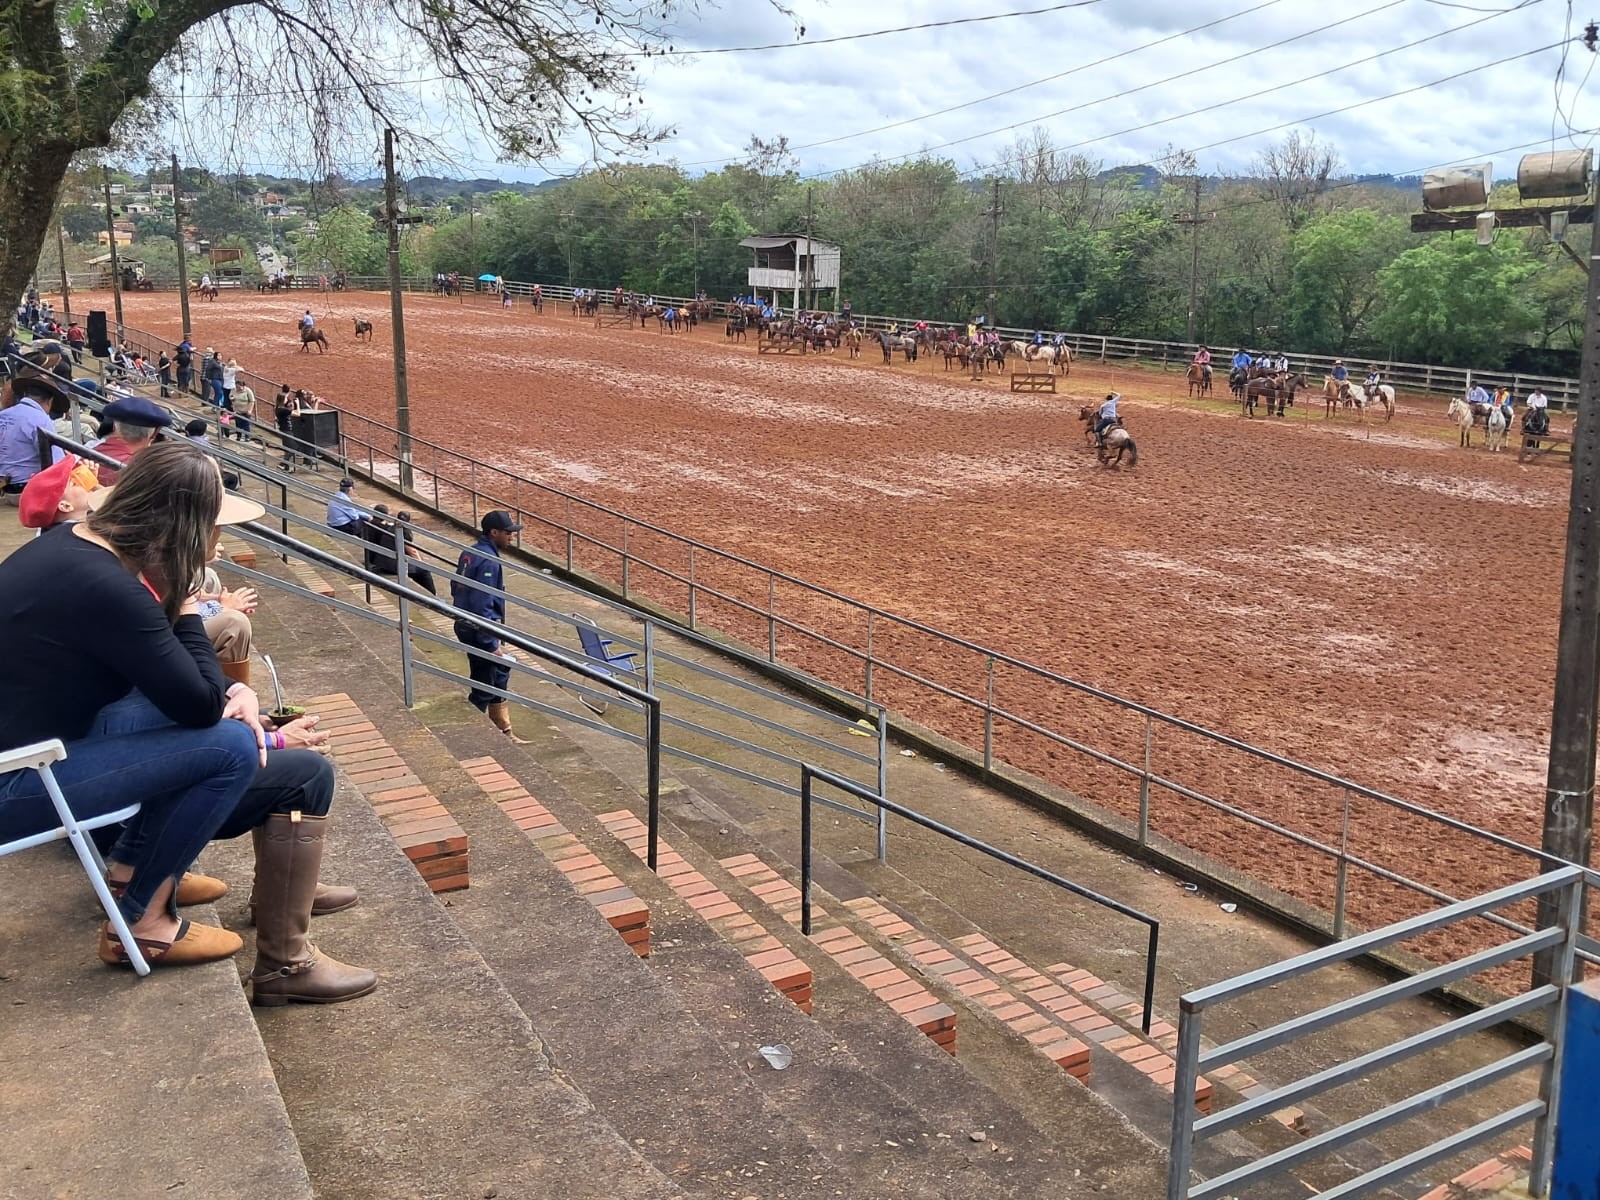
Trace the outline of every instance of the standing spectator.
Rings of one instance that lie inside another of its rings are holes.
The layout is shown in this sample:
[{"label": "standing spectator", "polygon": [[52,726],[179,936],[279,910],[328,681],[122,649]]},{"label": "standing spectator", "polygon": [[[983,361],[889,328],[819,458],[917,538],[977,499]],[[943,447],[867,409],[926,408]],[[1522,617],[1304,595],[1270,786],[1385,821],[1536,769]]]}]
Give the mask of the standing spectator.
[{"label": "standing spectator", "polygon": [[185,333],[182,340],[175,349],[176,381],[179,392],[187,393],[191,390],[193,381],[193,360],[194,348],[189,334]]},{"label": "standing spectator", "polygon": [[170,398],[173,379],[173,367],[172,360],[167,351],[164,349],[160,351],[157,363],[157,375],[160,386],[160,395],[163,399]]},{"label": "standing spectator", "polygon": [[[458,608],[495,623],[504,623],[504,599],[496,593],[503,590],[503,569],[499,552],[512,544],[514,534],[522,529],[504,509],[487,512],[481,520],[482,537],[461,554],[455,573],[461,578],[451,582],[452,603]],[[517,744],[527,744],[512,729],[508,701],[485,687],[506,691],[510,680],[510,656],[500,654],[501,641],[492,633],[470,623],[457,620],[454,629],[457,638],[467,648],[471,678],[476,686],[469,691],[468,702],[487,714],[495,727]]]},{"label": "standing spectator", "polygon": [[221,394],[220,407],[226,408],[230,411],[234,411],[230,403],[233,391],[237,385],[238,367],[236,359],[230,357],[221,368]]},{"label": "standing spectator", "polygon": [[292,431],[292,419],[294,411],[294,405],[289,385],[284,383],[274,401],[273,414],[276,428],[283,443],[284,456],[279,469],[293,471],[294,457]]},{"label": "standing spectator", "polygon": [[83,360],[83,353],[86,343],[86,333],[75,320],[70,323],[66,333],[66,340],[71,350],[74,362],[81,365]]},{"label": "standing spectator", "polygon": [[[173,422],[170,414],[146,398],[136,395],[115,401],[103,410],[103,416],[112,423],[112,434],[97,446],[99,452],[126,465],[153,444],[158,430],[170,427]],[[119,469],[101,465],[96,472],[102,486],[109,487],[116,483]]]},{"label": "standing spectator", "polygon": [[[14,374],[0,390],[0,503],[16,505],[28,481],[38,472],[40,464],[39,432],[57,432],[47,410],[52,404],[70,400],[66,386],[52,373],[43,367],[43,348],[30,348],[32,353],[13,367]],[[58,449],[53,457],[61,457]]]},{"label": "standing spectator", "polygon": [[202,366],[203,397],[205,401],[220,409],[222,405],[222,380],[223,364],[218,351],[211,347],[207,347]]},{"label": "standing spectator", "polygon": [[245,382],[238,382],[234,390],[231,403],[234,414],[235,436],[239,441],[246,442],[252,440],[254,422],[256,413],[257,399],[253,389]]}]

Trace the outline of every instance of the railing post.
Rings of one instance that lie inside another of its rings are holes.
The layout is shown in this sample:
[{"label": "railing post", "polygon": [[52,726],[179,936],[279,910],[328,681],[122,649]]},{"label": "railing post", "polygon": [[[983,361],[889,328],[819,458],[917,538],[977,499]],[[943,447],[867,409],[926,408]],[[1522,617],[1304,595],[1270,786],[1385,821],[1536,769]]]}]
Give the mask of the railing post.
[{"label": "railing post", "polygon": [[801,933],[809,938],[812,929],[811,893],[812,808],[812,776],[808,766],[802,763],[801,787],[800,873],[801,877]]},{"label": "railing post", "polygon": [[566,568],[569,573],[573,570],[574,558],[574,534],[572,530],[568,528],[565,535],[566,545]]},{"label": "railing post", "polygon": [[439,448],[436,443],[433,447],[433,470],[432,474],[433,482],[434,507],[435,511],[439,511],[441,507],[440,502],[440,477]]},{"label": "railing post", "polygon": [[[281,530],[286,538],[289,532],[289,519],[287,515],[289,504],[286,481],[282,481],[279,486],[280,492],[280,502],[279,506],[283,514],[280,518]],[[289,555],[285,553],[280,556],[286,565],[289,561]]]},{"label": "railing post", "polygon": [[987,660],[986,677],[986,701],[984,711],[984,732],[983,765],[986,771],[992,770],[993,765],[994,702],[995,680],[995,659],[991,657]]},{"label": "railing post", "polygon": [[865,675],[864,684],[864,696],[869,700],[873,700],[873,645],[874,623],[874,610],[868,609],[867,614]]},{"label": "railing post", "polygon": [[479,498],[477,486],[477,460],[469,460],[469,488],[471,493],[472,513],[472,524],[474,529],[479,528]]},{"label": "railing post", "polygon": [[644,686],[646,691],[654,692],[654,621],[646,620],[644,624]]},{"label": "railing post", "polygon": [[1143,770],[1140,782],[1138,839],[1140,847],[1147,846],[1149,841],[1150,815],[1150,787],[1152,762],[1153,718],[1147,711],[1145,719]]},{"label": "railing post", "polygon": [[1167,1200],[1187,1200],[1193,1155],[1194,1092],[1198,1079],[1198,1058],[1201,1046],[1202,1009],[1190,1009],[1185,1001],[1179,1001],[1182,1007],[1175,1058],[1176,1068],[1174,1083],[1174,1111],[1170,1149]]},{"label": "railing post", "polygon": [[629,598],[630,564],[629,534],[630,525],[625,517],[623,525],[622,550],[622,582],[621,590],[624,601]]},{"label": "railing post", "polygon": [[775,606],[775,576],[769,571],[768,576],[768,648],[769,662],[776,662],[776,629]]},{"label": "railing post", "polygon": [[1336,866],[1336,890],[1334,908],[1333,933],[1335,940],[1343,940],[1345,934],[1348,876],[1348,843],[1351,812],[1351,800],[1349,788],[1342,788],[1343,806],[1339,854]]},{"label": "railing post", "polygon": [[1100,339],[1100,362],[1105,363],[1107,356],[1107,337],[1102,335]]},{"label": "railing post", "polygon": [[1546,1107],[1535,1123],[1528,1187],[1531,1196],[1542,1197],[1548,1193],[1561,1102],[1560,1087],[1565,1054],[1570,993],[1575,983],[1574,974],[1576,941],[1581,932],[1585,878],[1580,875],[1566,888],[1560,904],[1558,923],[1564,934],[1563,941],[1553,954],[1556,959],[1552,980],[1561,991],[1551,1012],[1548,1038],[1554,1051],[1541,1072],[1539,1095]]},{"label": "railing post", "polygon": [[659,822],[660,814],[660,756],[661,716],[659,699],[652,698],[646,705],[647,770],[647,866],[653,873],[658,867]]},{"label": "railing post", "polygon": [[688,608],[689,626],[691,630],[697,629],[697,599],[695,546],[691,543],[689,547],[689,604]]},{"label": "railing post", "polygon": [[369,439],[367,444],[368,460],[368,469],[367,474],[369,479],[375,479],[374,449],[373,444]]},{"label": "railing post", "polygon": [[411,642],[410,603],[407,597],[409,589],[409,575],[406,556],[406,531],[397,523],[395,529],[395,560],[396,582],[399,589],[398,602],[401,642],[401,659],[404,702],[407,708],[414,708],[414,668]]},{"label": "railing post", "polygon": [[[877,780],[878,795],[884,799],[888,798],[888,720],[887,709],[879,707],[877,724],[878,748]],[[877,857],[880,863],[887,863],[887,810],[880,806],[876,806]]]}]

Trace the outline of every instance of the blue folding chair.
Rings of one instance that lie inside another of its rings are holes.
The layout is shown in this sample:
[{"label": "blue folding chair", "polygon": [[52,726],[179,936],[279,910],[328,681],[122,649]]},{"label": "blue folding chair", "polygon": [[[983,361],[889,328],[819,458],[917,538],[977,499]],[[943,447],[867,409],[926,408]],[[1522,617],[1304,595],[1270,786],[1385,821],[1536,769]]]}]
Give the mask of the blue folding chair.
[{"label": "blue folding chair", "polygon": [[0,774],[30,770],[38,772],[61,825],[0,844],[0,857],[65,838],[70,841],[110,922],[134,969],[141,976],[149,975],[151,969],[134,939],[106,881],[105,863],[88,833],[95,829],[124,822],[137,815],[141,806],[136,803],[112,812],[81,820],[74,815],[53,774],[52,764],[66,758],[66,752],[61,740],[54,739],[0,753]]},{"label": "blue folding chair", "polygon": [[[588,658],[607,675],[614,675],[602,664],[617,664],[630,674],[638,674],[634,663],[636,652],[629,650],[612,653],[613,640],[605,635],[593,620],[575,613],[570,615],[578,632],[584,655]],[[596,700],[585,694],[579,693],[580,701],[598,715],[603,715],[608,707],[606,702]]]}]

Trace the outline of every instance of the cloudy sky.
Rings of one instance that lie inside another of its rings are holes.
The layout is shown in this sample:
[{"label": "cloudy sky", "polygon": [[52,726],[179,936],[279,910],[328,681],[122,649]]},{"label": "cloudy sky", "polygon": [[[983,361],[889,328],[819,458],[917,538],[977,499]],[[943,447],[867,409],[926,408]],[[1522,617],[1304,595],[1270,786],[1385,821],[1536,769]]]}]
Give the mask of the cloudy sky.
[{"label": "cloudy sky", "polygon": [[[1517,157],[1528,149],[1588,145],[1591,134],[1572,142],[1568,132],[1600,125],[1600,74],[1586,87],[1596,57],[1579,42],[1588,13],[1563,0],[1092,0],[1050,5],[1049,0],[921,0],[895,5],[793,0],[794,20],[762,0],[725,0],[678,17],[669,34],[678,54],[644,68],[644,95],[653,119],[677,132],[643,157],[699,172],[738,160],[751,135],[789,138],[803,176],[822,176],[876,158],[892,160],[931,151],[971,170],[1005,158],[1015,139],[1040,126],[1056,143],[1109,165],[1149,162],[1170,147],[1195,150],[1204,171],[1235,171],[1295,126],[1334,144],[1350,172],[1410,172],[1426,166],[1495,156],[1497,176],[1513,174]],[[531,179],[585,166],[580,143],[543,169],[495,163],[492,149],[461,130],[459,172]],[[948,24],[866,37],[851,35],[934,22]]]}]

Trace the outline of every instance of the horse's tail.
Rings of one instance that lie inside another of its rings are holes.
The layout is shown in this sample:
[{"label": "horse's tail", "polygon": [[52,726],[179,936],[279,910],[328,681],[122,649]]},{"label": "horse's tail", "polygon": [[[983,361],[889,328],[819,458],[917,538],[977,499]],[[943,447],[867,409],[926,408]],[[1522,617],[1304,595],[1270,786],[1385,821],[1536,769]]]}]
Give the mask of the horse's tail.
[{"label": "horse's tail", "polygon": [[1137,466],[1138,454],[1136,443],[1130,438],[1126,444],[1130,466]]}]

